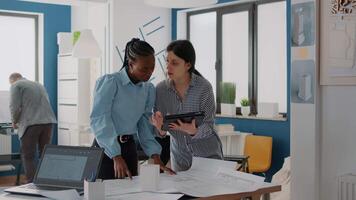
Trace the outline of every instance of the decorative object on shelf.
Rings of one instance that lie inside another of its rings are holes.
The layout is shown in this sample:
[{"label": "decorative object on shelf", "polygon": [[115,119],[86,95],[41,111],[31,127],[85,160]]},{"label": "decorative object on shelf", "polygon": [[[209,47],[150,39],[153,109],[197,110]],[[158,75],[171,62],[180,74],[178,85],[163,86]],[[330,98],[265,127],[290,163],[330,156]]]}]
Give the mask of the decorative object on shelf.
[{"label": "decorative object on shelf", "polygon": [[292,32],[292,46],[295,47],[299,47],[310,46],[315,44],[315,32],[313,32],[313,31],[315,27],[315,22],[311,19],[314,19],[315,15],[314,11],[313,13],[314,7],[314,3],[306,2],[308,3],[302,3],[293,5],[292,8],[292,22],[291,26]]},{"label": "decorative object on shelf", "polygon": [[258,112],[257,117],[266,118],[274,118],[278,117],[278,103],[263,102],[259,102],[261,103],[258,103]]},{"label": "decorative object on shelf", "polygon": [[250,113],[250,103],[249,99],[245,98],[242,98],[240,102],[241,106],[241,112],[242,116],[248,116]]},{"label": "decorative object on shelf", "polygon": [[304,27],[304,21],[303,23],[304,17],[303,12],[303,8],[301,7],[302,8],[295,9],[294,18],[293,17],[294,26],[292,40],[295,45],[296,43],[296,46],[301,46],[305,40]]},{"label": "decorative object on shelf", "polygon": [[[77,58],[93,58],[98,57],[101,55],[101,51],[98,43],[95,39],[91,30],[87,29],[80,31],[79,37],[77,41],[75,43],[73,49],[73,56]],[[75,34],[74,35],[74,36],[78,34],[79,33]],[[73,42],[75,40],[75,36],[74,38]]]},{"label": "decorative object on shelf", "polygon": [[206,6],[210,5],[215,4],[219,1],[217,0],[144,0],[144,2],[145,4],[157,7],[174,8],[189,8]]},{"label": "decorative object on shelf", "polygon": [[299,86],[298,93],[298,97],[304,101],[308,101],[312,96],[312,82],[311,75],[307,73],[308,74],[304,74],[300,75],[299,80]]},{"label": "decorative object on shelf", "polygon": [[81,32],[80,31],[76,31],[74,32],[73,33],[73,45],[75,45],[75,44],[78,40],[80,36]]},{"label": "decorative object on shelf", "polygon": [[225,115],[229,115],[232,116],[236,115],[236,108],[235,104],[236,92],[236,87],[235,83],[229,82],[221,82],[220,85],[221,97],[220,95],[221,101],[221,114]]}]

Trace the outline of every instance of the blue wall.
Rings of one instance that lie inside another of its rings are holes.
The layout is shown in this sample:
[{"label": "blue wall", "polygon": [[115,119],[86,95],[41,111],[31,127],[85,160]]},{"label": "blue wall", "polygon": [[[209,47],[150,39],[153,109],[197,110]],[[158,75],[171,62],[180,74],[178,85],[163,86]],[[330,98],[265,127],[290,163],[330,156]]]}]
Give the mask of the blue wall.
[{"label": "blue wall", "polygon": [[[3,10],[15,11],[24,12],[34,12],[43,14],[44,24],[44,45],[43,49],[44,53],[44,84],[46,88],[49,95],[50,101],[55,113],[57,114],[57,56],[58,52],[57,39],[57,32],[71,32],[71,6],[49,4],[35,3],[22,1],[10,0],[0,0],[0,9]],[[12,141],[12,152],[19,152],[19,141],[17,136],[13,136]],[[54,126],[54,131],[52,143],[57,143],[57,130]]]},{"label": "blue wall", "polygon": [[[217,118],[216,121],[217,124],[222,124],[229,123],[234,125],[236,130],[244,132],[250,132],[256,135],[265,135],[273,137],[273,147],[272,164],[271,168],[267,173],[267,179],[270,180],[273,174],[279,170],[283,166],[284,158],[290,155],[290,119],[289,115],[290,111],[290,63],[291,56],[290,31],[290,0],[287,0],[287,89],[288,87],[287,95],[288,93],[287,100],[287,121],[280,121],[258,120],[245,119],[227,118]],[[177,9],[172,9],[172,40],[175,40],[177,37]],[[223,3],[235,1],[236,0],[219,0],[218,3]]]}]

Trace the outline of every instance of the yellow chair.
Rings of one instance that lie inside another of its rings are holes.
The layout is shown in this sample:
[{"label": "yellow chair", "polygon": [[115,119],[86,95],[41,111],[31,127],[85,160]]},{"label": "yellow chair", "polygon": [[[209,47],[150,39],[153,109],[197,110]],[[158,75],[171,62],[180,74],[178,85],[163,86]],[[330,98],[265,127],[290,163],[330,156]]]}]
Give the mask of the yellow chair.
[{"label": "yellow chair", "polygon": [[266,136],[247,135],[245,139],[244,154],[246,156],[248,156],[248,172],[253,173],[263,173],[267,171],[270,167],[271,166],[272,154],[272,137]]}]

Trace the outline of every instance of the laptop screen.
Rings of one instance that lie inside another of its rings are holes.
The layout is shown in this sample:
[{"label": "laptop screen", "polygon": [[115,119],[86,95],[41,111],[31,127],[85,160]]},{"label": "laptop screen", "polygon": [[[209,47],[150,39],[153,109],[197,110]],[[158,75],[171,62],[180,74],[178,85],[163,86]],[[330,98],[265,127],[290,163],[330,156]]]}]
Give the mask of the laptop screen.
[{"label": "laptop screen", "polygon": [[99,148],[89,147],[60,146],[55,145],[47,145],[45,149],[40,163],[37,170],[34,180],[34,184],[44,185],[61,186],[75,188],[83,188],[83,183],[84,179],[88,179],[94,181],[97,176],[103,154],[103,150]]}]

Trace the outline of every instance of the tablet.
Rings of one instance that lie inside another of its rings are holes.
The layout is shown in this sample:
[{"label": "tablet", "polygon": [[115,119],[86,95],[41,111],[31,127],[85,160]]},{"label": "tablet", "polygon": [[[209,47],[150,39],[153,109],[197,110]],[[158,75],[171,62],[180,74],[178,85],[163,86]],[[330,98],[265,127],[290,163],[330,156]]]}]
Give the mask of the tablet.
[{"label": "tablet", "polygon": [[167,115],[164,117],[162,130],[167,131],[169,130],[169,124],[172,123],[177,123],[178,125],[178,119],[182,121],[184,123],[191,123],[193,119],[197,120],[195,122],[197,128],[202,122],[205,115],[204,111],[199,111],[197,112],[192,112],[179,114]]}]

